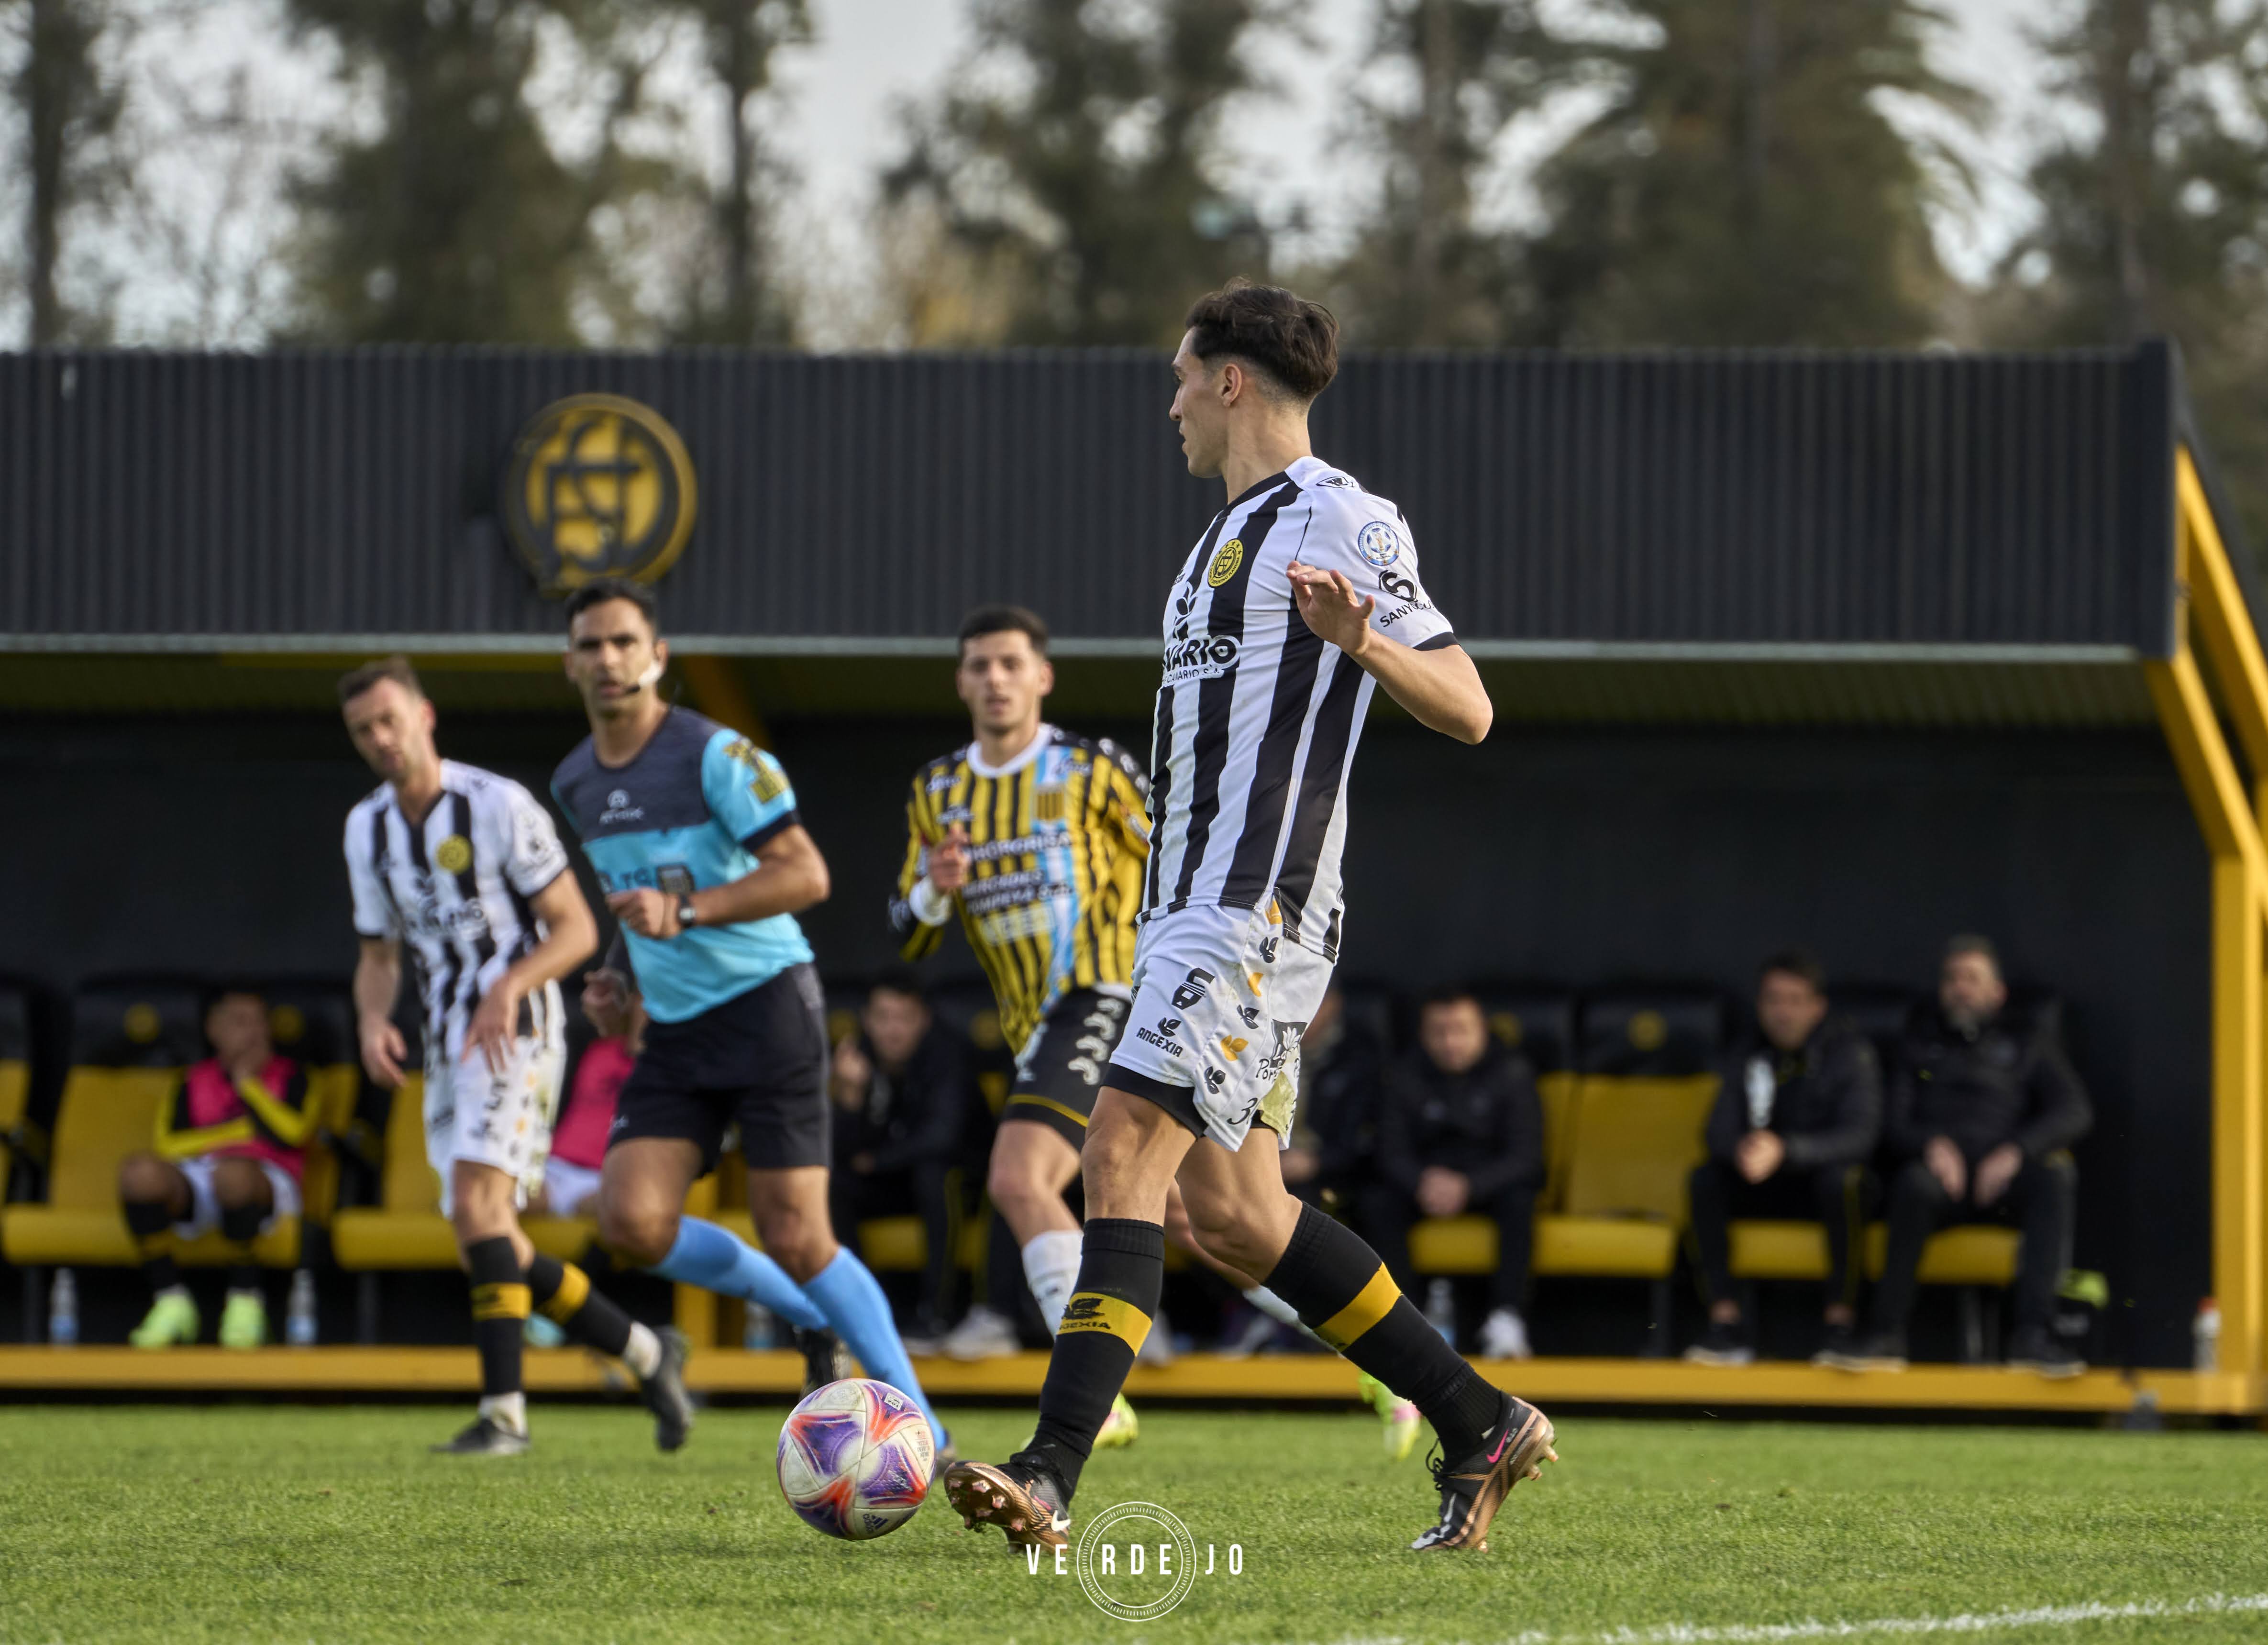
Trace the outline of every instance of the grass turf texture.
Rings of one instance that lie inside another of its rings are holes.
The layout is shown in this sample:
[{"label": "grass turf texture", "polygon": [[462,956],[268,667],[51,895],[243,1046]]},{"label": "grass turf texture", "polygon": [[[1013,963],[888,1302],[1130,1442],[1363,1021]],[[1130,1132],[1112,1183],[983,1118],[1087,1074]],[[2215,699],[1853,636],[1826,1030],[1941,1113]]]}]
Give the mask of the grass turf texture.
[{"label": "grass turf texture", "polygon": [[[1072,1578],[1034,1577],[996,1533],[966,1534],[939,1496],[901,1531],[870,1545],[839,1544],[802,1527],[779,1499],[770,1461],[783,1408],[709,1411],[679,1457],[655,1454],[642,1412],[607,1407],[539,1407],[532,1456],[493,1462],[426,1456],[463,1414],[429,1408],[0,1407],[0,1640],[938,1641],[1498,1641],[1526,1634],[1594,1639],[1604,1629],[1955,1616],[2011,1608],[2268,1594],[2268,1441],[2256,1436],[1572,1420],[1560,1424],[1561,1464],[1513,1494],[1484,1556],[1404,1553],[1432,1510],[1423,1468],[1384,1460],[1373,1421],[1359,1415],[1149,1412],[1138,1445],[1094,1463],[1077,1507],[1082,1519],[1134,1498],[1171,1508],[1216,1564],[1169,1617],[1129,1625],[1094,1610]],[[2268,1637],[2268,1612],[2106,1619],[2003,1636],[2195,1640]],[[949,1413],[965,1455],[995,1457],[1023,1438],[1026,1413]],[[1163,1590],[1154,1575],[1114,1590],[1137,1600]],[[1230,1541],[1246,1551],[1242,1576],[1222,1570]]]}]

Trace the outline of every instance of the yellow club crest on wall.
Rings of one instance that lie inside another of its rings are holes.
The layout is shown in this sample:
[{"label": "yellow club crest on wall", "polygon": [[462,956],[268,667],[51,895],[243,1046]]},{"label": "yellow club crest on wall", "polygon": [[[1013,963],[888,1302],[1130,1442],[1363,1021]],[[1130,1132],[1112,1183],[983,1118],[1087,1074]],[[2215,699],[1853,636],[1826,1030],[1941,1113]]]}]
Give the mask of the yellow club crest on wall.
[{"label": "yellow club crest on wall", "polygon": [[695,525],[696,480],[689,455],[674,428],[654,409],[621,396],[589,393],[558,400],[538,413],[517,439],[503,486],[502,512],[507,536],[544,594],[560,597],[600,576],[621,576],[651,583],[663,575],[681,554]]}]

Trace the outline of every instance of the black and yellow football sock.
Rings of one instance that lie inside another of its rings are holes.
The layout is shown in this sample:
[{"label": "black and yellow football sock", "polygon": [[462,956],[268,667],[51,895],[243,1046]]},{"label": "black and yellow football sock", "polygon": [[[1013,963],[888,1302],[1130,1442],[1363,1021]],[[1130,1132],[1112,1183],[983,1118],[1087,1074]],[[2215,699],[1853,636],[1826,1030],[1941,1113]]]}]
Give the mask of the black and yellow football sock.
[{"label": "black and yellow football sock", "polygon": [[126,1201],[123,1207],[124,1219],[136,1246],[144,1274],[154,1295],[180,1287],[181,1281],[173,1254],[173,1214],[162,1201]]},{"label": "black and yellow football sock", "polygon": [[228,1287],[231,1291],[253,1291],[261,1289],[261,1272],[253,1254],[253,1245],[269,1213],[265,1208],[233,1206],[222,1208],[220,1230],[229,1248]]},{"label": "black and yellow football sock", "polygon": [[1303,1323],[1343,1356],[1418,1407],[1440,1434],[1445,1456],[1457,1458],[1474,1449],[1498,1419],[1503,1397],[1444,1341],[1392,1280],[1376,1252],[1353,1232],[1310,1205],[1304,1207],[1285,1253],[1263,1282],[1296,1309]]},{"label": "black and yellow football sock", "polygon": [[530,1262],[526,1276],[533,1307],[557,1324],[571,1340],[625,1362],[639,1377],[650,1376],[659,1362],[659,1343],[650,1330],[634,1322],[621,1306],[597,1291],[584,1269],[538,1252]]},{"label": "black and yellow football sock", "polygon": [[491,1405],[509,1401],[502,1409],[517,1409],[522,1391],[522,1333],[530,1311],[530,1293],[509,1237],[497,1237],[475,1241],[466,1248],[475,1341],[481,1361],[483,1414],[493,1414]]},{"label": "black and yellow football sock", "polygon": [[1067,1502],[1099,1432],[1152,1325],[1162,1287],[1164,1240],[1162,1226],[1134,1219],[1097,1218],[1085,1223],[1079,1275],[1058,1329],[1041,1398],[1039,1422],[1031,1445],[1016,1460],[1045,1466],[1061,1482]]}]

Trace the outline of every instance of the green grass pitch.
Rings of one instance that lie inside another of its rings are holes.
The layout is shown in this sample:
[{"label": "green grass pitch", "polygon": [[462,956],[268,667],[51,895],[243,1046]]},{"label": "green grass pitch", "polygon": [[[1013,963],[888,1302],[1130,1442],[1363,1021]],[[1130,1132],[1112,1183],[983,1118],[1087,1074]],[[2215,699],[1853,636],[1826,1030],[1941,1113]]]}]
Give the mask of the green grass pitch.
[{"label": "green grass pitch", "polygon": [[[1513,1494],[1484,1555],[1410,1555],[1403,1547],[1432,1512],[1420,1461],[1388,1464],[1366,1415],[1149,1411],[1138,1445],[1093,1463],[1078,1505],[1082,1521],[1123,1500],[1153,1501],[1176,1513],[1215,1566],[1164,1619],[1128,1624],[1096,1610],[1074,1578],[1033,1575],[995,1533],[965,1534],[939,1498],[887,1539],[842,1545],[803,1528],[780,1501],[770,1465],[780,1407],[709,1411],[685,1453],[660,1458],[635,1409],[539,1406],[531,1457],[489,1463],[424,1455],[464,1414],[440,1407],[0,1407],[0,1640],[954,1641],[1726,1641],[1983,1633],[2009,1639],[2268,1639],[2268,1442],[2257,1435],[1749,1424],[1727,1421],[1563,1420],[1559,1465]],[[1021,1440],[1028,1413],[949,1412],[965,1452],[994,1455]],[[1135,1603],[1164,1590],[1152,1568],[1138,1580],[1120,1568],[1110,1590]],[[1228,1544],[1243,1549],[1242,1575],[1226,1574]]]}]

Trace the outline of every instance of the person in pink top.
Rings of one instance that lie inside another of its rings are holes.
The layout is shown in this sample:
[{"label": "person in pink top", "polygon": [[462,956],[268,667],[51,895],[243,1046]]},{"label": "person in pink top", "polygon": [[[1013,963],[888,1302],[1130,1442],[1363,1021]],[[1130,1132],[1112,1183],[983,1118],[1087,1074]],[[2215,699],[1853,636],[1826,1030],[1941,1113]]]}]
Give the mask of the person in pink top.
[{"label": "person in pink top", "polygon": [[153,1295],[151,1310],[129,1338],[136,1348],[161,1348],[197,1340],[201,1318],[173,1259],[173,1243],[219,1229],[231,1247],[227,1296],[218,1333],[224,1348],[254,1348],[267,1341],[267,1314],[252,1243],[277,1216],[298,1214],[306,1146],[313,1127],[306,1069],[274,1052],[265,1002],[254,992],[233,988],[217,996],[207,1012],[204,1032],[215,1054],[188,1068],[158,1112],[153,1148],[128,1156],[120,1167],[120,1190],[126,1223],[138,1246]]},{"label": "person in pink top", "polygon": [[596,1193],[608,1138],[614,1123],[619,1093],[630,1073],[641,1046],[646,1018],[640,1001],[632,995],[624,1032],[592,1042],[578,1061],[564,1112],[556,1124],[542,1185],[530,1208],[557,1216],[578,1215]]}]

